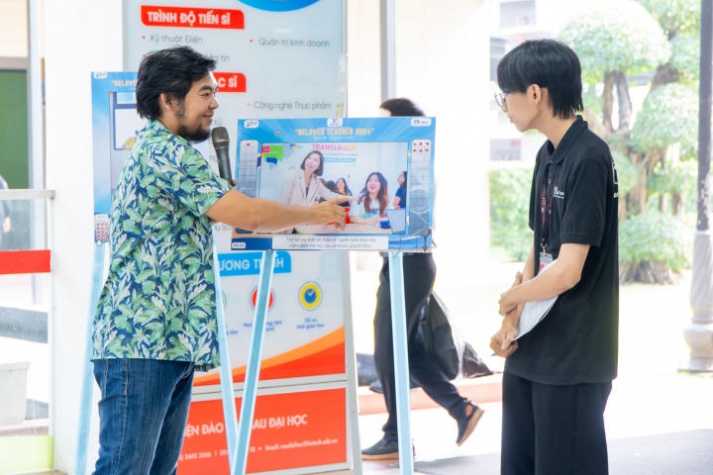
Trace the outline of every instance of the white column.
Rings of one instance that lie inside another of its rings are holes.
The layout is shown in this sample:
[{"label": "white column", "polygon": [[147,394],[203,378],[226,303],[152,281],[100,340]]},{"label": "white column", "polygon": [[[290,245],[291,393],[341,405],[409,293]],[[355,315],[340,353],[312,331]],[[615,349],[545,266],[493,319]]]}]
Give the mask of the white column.
[{"label": "white column", "polygon": [[[50,425],[54,441],[55,468],[67,473],[76,473],[73,466],[76,447],[76,432],[79,416],[79,396],[90,291],[93,248],[93,194],[90,73],[94,71],[119,71],[122,65],[121,58],[121,0],[44,1],[46,121],[46,188],[56,190],[53,218],[51,225],[53,248],[53,290],[54,306],[50,311],[49,341],[51,350],[52,380]],[[90,449],[90,463],[94,462],[96,451],[96,447]]]},{"label": "white column", "polygon": [[713,372],[713,277],[711,273],[713,266],[713,236],[710,231],[697,231],[694,238],[694,245],[693,276],[691,292],[691,306],[693,313],[692,322],[684,329],[684,337],[690,349],[690,356],[681,369],[690,372]]}]

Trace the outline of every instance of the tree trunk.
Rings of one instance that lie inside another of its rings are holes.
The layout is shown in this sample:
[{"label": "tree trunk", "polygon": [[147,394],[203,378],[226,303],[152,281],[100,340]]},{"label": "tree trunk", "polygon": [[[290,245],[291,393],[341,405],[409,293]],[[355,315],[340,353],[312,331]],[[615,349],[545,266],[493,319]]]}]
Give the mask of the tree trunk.
[{"label": "tree trunk", "polygon": [[621,133],[627,133],[630,129],[630,120],[632,112],[632,106],[629,89],[627,78],[625,73],[621,72],[616,72],[615,80],[616,84],[618,105],[618,110],[619,122],[617,130]]},{"label": "tree trunk", "polygon": [[659,163],[662,163],[665,157],[665,153],[666,149],[657,148],[653,148],[648,151],[644,157],[644,161],[643,165],[646,172],[647,178],[652,174]]},{"label": "tree trunk", "polygon": [[618,206],[618,221],[620,225],[626,220],[627,216],[627,201],[626,197],[619,195]]},{"label": "tree trunk", "polygon": [[683,196],[679,193],[672,193],[672,211],[674,216],[682,216],[684,211],[684,205]]},{"label": "tree trunk", "polygon": [[660,65],[658,66],[655,74],[652,80],[651,87],[650,91],[653,91],[662,86],[669,83],[678,82],[680,78],[679,72],[670,64]]},{"label": "tree trunk", "polygon": [[596,114],[589,109],[585,109],[582,113],[583,118],[588,124],[590,130],[602,139],[606,141],[607,139],[607,132],[604,127],[602,123]]},{"label": "tree trunk", "polygon": [[649,261],[643,261],[635,264],[622,264],[620,267],[620,281],[622,284],[635,282],[651,284],[672,284],[677,282],[677,277],[670,269],[667,265],[661,263],[657,263]]},{"label": "tree trunk", "polygon": [[614,100],[613,97],[613,90],[615,82],[615,72],[606,72],[604,80],[604,87],[602,95],[602,123],[606,131],[607,135],[613,131],[613,127],[612,120]]},{"label": "tree trunk", "polygon": [[632,152],[629,156],[637,172],[636,184],[628,191],[629,207],[634,216],[644,213],[646,209],[646,205],[648,198],[648,175],[646,167],[646,157]]}]

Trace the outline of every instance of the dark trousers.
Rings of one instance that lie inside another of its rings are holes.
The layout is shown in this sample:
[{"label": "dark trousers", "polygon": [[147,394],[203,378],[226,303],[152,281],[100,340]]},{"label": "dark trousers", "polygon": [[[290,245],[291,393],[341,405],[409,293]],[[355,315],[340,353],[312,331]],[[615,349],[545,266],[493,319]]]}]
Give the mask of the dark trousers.
[{"label": "dark trousers", "polygon": [[[435,281],[436,267],[432,255],[428,253],[416,253],[403,256],[405,307],[407,321],[409,369],[411,378],[421,386],[428,396],[448,411],[450,415],[457,419],[463,416],[466,399],[461,397],[455,387],[428,355],[416,335],[420,310],[426,303]],[[388,258],[385,257],[380,276],[374,324],[375,349],[374,354],[375,364],[383,388],[388,417],[383,429],[386,439],[394,440],[398,439],[395,388],[389,269]]]},{"label": "dark trousers", "polygon": [[568,385],[553,385],[536,383],[513,375],[505,371],[502,382],[503,410],[501,464],[501,475],[608,475],[608,458],[603,415],[612,386],[612,382]]}]

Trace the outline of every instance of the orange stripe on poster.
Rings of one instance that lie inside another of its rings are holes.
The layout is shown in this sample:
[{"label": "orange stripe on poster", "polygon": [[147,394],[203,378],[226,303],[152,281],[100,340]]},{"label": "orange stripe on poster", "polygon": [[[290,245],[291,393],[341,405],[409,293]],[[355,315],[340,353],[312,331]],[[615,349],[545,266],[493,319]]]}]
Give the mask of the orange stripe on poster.
[{"label": "orange stripe on poster", "polygon": [[[322,390],[257,396],[252,426],[247,464],[247,473],[255,473],[302,469],[321,465],[347,464],[346,423],[346,390],[342,388]],[[229,471],[222,399],[192,401],[184,436],[184,442],[178,465],[178,475],[229,475]],[[236,398],[236,409],[240,414],[242,399]]]},{"label": "orange stripe on poster", "polygon": [[[344,326],[333,332],[307,344],[284,353],[264,360],[261,365],[260,379],[276,379],[345,373],[345,341]],[[204,386],[218,384],[220,380],[220,376],[218,372],[194,378],[194,386]],[[233,382],[243,382],[245,379],[246,365],[232,369]]]},{"label": "orange stripe on poster", "polygon": [[0,274],[19,274],[48,273],[51,271],[50,260],[51,254],[49,250],[24,250],[22,251],[0,251]]}]

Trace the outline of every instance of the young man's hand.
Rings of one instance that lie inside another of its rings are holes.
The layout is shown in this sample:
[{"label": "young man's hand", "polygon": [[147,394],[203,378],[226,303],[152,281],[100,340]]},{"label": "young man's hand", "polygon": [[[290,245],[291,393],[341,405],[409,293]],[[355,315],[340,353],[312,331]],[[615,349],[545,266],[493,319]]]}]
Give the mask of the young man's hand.
[{"label": "young man's hand", "polygon": [[507,295],[510,290],[519,285],[522,284],[523,278],[523,274],[517,271],[515,279],[509,290],[500,295],[499,306],[499,313],[504,317],[511,312],[517,308],[517,304],[511,302],[507,299]]},{"label": "young man's hand", "polygon": [[517,308],[515,310],[506,316],[499,330],[491,337],[490,348],[494,351],[496,355],[506,358],[516,351],[518,348],[518,342],[515,340],[518,335],[517,324],[513,323],[513,312],[517,312]]}]

